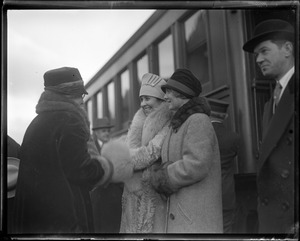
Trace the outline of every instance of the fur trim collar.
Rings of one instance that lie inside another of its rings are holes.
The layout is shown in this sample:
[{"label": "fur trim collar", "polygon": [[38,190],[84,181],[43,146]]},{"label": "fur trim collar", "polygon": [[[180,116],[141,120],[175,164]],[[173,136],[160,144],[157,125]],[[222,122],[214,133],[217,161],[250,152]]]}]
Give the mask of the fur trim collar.
[{"label": "fur trim collar", "polygon": [[73,112],[74,113],[80,117],[85,125],[87,132],[89,132],[89,122],[88,120],[86,111],[82,108],[81,108],[79,104],[72,100],[62,95],[53,92],[48,90],[47,90],[42,93],[37,105],[36,106],[36,113],[39,114],[44,112],[59,111]]},{"label": "fur trim collar", "polygon": [[177,131],[180,127],[188,118],[190,116],[196,113],[203,113],[209,116],[211,111],[211,109],[207,100],[203,97],[194,97],[194,98],[190,100],[185,104],[177,110],[177,111],[174,115],[171,121],[171,125],[174,131],[177,132]]},{"label": "fur trim collar", "polygon": [[166,102],[162,102],[158,109],[152,112],[147,116],[146,116],[141,108],[137,111],[133,118],[127,137],[127,141],[130,148],[137,148],[143,145],[147,145],[150,140],[165,126],[168,124],[172,116],[172,112],[170,111]]}]

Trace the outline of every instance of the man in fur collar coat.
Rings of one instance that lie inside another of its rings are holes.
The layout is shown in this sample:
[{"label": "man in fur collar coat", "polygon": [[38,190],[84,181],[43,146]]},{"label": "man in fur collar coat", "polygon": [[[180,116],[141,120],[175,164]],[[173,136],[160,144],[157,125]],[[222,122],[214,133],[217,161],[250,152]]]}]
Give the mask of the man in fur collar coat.
[{"label": "man in fur collar coat", "polygon": [[42,94],[36,107],[37,115],[27,129],[20,150],[20,163],[15,200],[15,214],[14,221],[15,233],[27,234],[26,233],[54,234],[71,233],[87,233],[92,232],[93,228],[92,210],[89,192],[96,184],[103,185],[111,180],[113,165],[109,160],[91,152],[92,142],[90,141],[89,124],[86,113],[82,107],[83,97],[87,93],[78,69],[67,67],[50,70],[44,74],[44,82],[45,90]]}]

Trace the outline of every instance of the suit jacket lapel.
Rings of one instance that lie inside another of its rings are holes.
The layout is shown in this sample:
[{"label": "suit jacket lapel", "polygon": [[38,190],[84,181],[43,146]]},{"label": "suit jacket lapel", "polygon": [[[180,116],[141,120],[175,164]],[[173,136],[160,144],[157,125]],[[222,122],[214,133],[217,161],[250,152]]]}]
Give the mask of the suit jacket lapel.
[{"label": "suit jacket lapel", "polygon": [[[264,162],[268,157],[272,151],[276,146],[283,133],[286,129],[291,119],[294,115],[294,95],[291,91],[291,86],[294,82],[294,78],[292,78],[289,83],[283,94],[282,98],[277,108],[275,113],[269,122],[269,126],[265,133],[262,144],[261,149],[262,150],[258,165],[258,169],[260,169]],[[271,110],[273,105],[270,105]]]}]

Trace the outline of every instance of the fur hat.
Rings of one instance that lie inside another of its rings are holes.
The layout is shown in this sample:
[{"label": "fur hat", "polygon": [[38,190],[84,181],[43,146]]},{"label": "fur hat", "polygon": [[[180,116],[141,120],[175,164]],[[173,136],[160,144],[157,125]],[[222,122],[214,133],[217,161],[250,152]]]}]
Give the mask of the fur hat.
[{"label": "fur hat", "polygon": [[293,41],[294,35],[294,30],[293,26],[289,23],[285,21],[277,19],[269,19],[271,20],[267,20],[260,23],[255,27],[253,37],[244,44],[243,49],[245,51],[249,52],[253,52],[255,47],[260,43],[263,41],[271,39],[275,37],[279,39],[284,39],[288,40]]},{"label": "fur hat", "polygon": [[149,96],[156,97],[156,98],[164,100],[164,93],[161,89],[161,86],[167,83],[166,82],[166,81],[160,77],[154,74],[150,73],[143,74],[142,81],[139,95],[140,97],[144,95]]},{"label": "fur hat", "polygon": [[92,129],[93,130],[104,128],[111,128],[115,125],[112,125],[107,117],[102,118],[96,119]]},{"label": "fur hat", "polygon": [[192,98],[198,96],[202,91],[202,87],[200,82],[190,70],[186,69],[177,69],[169,79],[166,84],[161,87],[164,93],[166,88],[175,90],[176,91],[182,94],[188,98]]},{"label": "fur hat", "polygon": [[78,69],[77,68],[69,67],[64,67],[56,69],[55,69],[45,72],[44,77],[44,83],[45,89],[48,89],[61,94],[70,95],[77,95],[88,94],[84,87],[84,83]]}]

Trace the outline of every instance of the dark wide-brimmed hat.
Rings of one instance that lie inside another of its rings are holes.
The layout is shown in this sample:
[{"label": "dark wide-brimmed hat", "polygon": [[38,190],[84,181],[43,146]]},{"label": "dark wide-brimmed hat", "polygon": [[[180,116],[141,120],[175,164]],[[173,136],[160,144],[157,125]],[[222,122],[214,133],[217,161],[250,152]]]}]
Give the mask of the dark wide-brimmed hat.
[{"label": "dark wide-brimmed hat", "polygon": [[19,169],[19,165],[20,161],[18,158],[12,157],[8,157],[7,160],[7,198],[13,198],[15,195],[17,182]]},{"label": "dark wide-brimmed hat", "polygon": [[111,128],[115,125],[112,125],[107,117],[103,117],[105,118],[99,118],[95,120],[92,130],[95,130],[105,128]]},{"label": "dark wide-brimmed hat", "polygon": [[45,72],[44,77],[44,83],[45,89],[48,89],[62,94],[71,95],[77,95],[88,94],[84,86],[84,83],[81,76],[79,71],[77,68],[69,67],[64,67],[60,68],[54,69]]},{"label": "dark wide-brimmed hat", "polygon": [[255,27],[253,37],[249,40],[243,45],[243,50],[249,52],[253,52],[255,47],[260,43],[263,41],[271,39],[275,37],[279,39],[284,39],[288,40],[293,41],[294,35],[294,30],[293,26],[289,23],[283,20],[275,19],[269,19],[271,20],[267,20],[260,23]]},{"label": "dark wide-brimmed hat", "polygon": [[169,79],[168,78],[167,84],[161,86],[162,91],[166,93],[166,89],[172,89],[182,94],[188,98],[192,98],[198,96],[202,91],[202,87],[200,82],[196,77],[190,70],[186,69],[177,69]]}]

